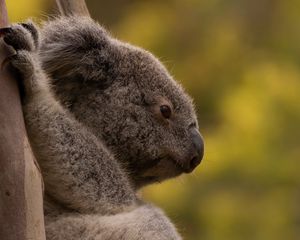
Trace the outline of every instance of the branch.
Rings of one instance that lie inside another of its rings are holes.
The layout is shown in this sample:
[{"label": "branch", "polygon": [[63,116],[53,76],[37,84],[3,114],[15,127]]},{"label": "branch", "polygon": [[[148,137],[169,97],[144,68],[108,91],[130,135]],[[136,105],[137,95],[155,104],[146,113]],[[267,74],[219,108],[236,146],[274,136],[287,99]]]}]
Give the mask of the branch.
[{"label": "branch", "polygon": [[85,0],[56,0],[59,10],[61,14],[66,16],[75,15],[86,16],[90,16],[88,9],[86,5]]},{"label": "branch", "polygon": [[8,24],[8,20],[7,11],[6,7],[5,0],[0,0],[0,14],[1,12],[0,21],[0,27],[6,27]]},{"label": "branch", "polygon": [[[18,86],[16,80],[6,68],[0,70],[0,166],[1,171],[0,176],[0,239],[7,240],[45,240],[42,192],[42,182],[40,173],[38,169],[27,138],[20,99]],[[3,61],[14,52],[0,38],[0,65],[2,66]],[[8,21],[5,0],[0,0],[0,27],[7,27]]]}]

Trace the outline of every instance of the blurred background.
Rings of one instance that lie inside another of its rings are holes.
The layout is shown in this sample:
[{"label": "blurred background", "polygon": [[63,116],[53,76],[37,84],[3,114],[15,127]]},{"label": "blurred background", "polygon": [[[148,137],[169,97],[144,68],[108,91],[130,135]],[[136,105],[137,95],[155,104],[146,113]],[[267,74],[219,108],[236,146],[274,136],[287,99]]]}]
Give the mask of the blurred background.
[{"label": "blurred background", "polygon": [[[200,124],[200,130],[204,136],[206,144],[206,158],[193,174],[145,188],[142,192],[145,198],[161,207],[176,224],[184,238],[190,240],[281,240],[285,239],[292,240],[300,239],[300,72],[300,0],[163,0],[114,0],[108,1],[86,0],[92,15],[118,38],[145,48],[153,52],[167,67],[172,74],[194,98]],[[20,21],[33,16],[37,21],[46,20],[48,16],[57,13],[53,0],[7,0],[8,8],[11,21]]]}]

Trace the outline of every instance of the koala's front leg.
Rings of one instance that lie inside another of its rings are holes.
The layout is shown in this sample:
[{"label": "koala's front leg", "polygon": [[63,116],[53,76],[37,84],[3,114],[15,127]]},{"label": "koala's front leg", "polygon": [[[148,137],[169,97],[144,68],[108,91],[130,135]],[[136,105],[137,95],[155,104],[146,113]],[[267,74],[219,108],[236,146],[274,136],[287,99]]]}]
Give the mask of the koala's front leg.
[{"label": "koala's front leg", "polygon": [[35,155],[41,167],[44,180],[46,193],[49,195],[61,205],[83,213],[113,213],[120,212],[129,206],[134,207],[136,198],[127,178],[114,158],[102,143],[73,117],[53,96],[47,83],[47,77],[41,67],[38,52],[39,41],[37,28],[31,23],[13,25],[5,31],[4,41],[15,48],[17,54],[10,59],[10,65],[18,75],[19,79],[23,86],[24,91],[23,108],[26,126],[31,144]]}]

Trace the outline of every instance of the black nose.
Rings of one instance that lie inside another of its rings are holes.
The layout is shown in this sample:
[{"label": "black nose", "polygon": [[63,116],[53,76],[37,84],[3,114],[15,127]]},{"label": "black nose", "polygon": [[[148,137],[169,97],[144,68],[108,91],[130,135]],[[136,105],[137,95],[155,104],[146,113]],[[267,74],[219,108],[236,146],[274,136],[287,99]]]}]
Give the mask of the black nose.
[{"label": "black nose", "polygon": [[194,127],[190,129],[190,134],[193,146],[192,149],[191,157],[189,158],[184,167],[186,172],[188,173],[193,171],[200,163],[203,158],[204,154],[204,144],[203,139],[198,130]]},{"label": "black nose", "polygon": [[191,131],[191,135],[192,141],[196,150],[197,153],[200,160],[201,161],[204,155],[204,144],[203,139],[199,132],[196,128],[193,128],[189,131]]}]

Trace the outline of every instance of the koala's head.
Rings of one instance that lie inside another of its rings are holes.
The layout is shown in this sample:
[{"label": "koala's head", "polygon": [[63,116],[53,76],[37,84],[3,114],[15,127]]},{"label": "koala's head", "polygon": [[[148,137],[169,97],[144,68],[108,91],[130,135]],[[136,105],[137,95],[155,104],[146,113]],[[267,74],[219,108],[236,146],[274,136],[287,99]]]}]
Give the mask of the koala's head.
[{"label": "koala's head", "polygon": [[45,27],[43,44],[41,50],[44,67],[53,78],[54,91],[63,104],[109,148],[116,158],[127,171],[133,184],[137,187],[153,182],[158,182],[185,173],[191,172],[201,161],[204,150],[202,138],[198,131],[198,123],[192,101],[179,84],[175,82],[162,64],[149,52],[114,39],[104,30],[99,25],[88,19],[77,20],[73,18],[57,20]]}]

